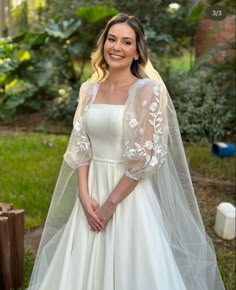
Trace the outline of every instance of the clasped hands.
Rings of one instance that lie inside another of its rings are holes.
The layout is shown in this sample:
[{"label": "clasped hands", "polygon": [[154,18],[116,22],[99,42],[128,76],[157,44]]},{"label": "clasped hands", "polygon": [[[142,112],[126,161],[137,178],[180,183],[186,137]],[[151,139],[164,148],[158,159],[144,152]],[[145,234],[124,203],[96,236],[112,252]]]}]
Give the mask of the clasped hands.
[{"label": "clasped hands", "polygon": [[89,224],[91,230],[96,232],[100,232],[104,230],[106,225],[112,217],[114,212],[115,212],[116,207],[115,206],[110,204],[108,200],[103,204],[100,206],[96,200],[92,197],[89,195],[84,196],[86,197],[80,198],[80,200],[82,205]]}]

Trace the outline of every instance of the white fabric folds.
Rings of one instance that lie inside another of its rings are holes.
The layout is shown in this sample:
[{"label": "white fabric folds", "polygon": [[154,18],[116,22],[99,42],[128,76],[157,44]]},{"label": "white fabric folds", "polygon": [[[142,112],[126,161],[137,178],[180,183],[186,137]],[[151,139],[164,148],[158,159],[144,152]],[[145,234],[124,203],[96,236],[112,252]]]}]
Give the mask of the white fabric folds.
[{"label": "white fabric folds", "polygon": [[[80,236],[77,231],[78,240],[70,240],[71,229],[77,228],[82,209],[77,196],[77,180],[76,169],[80,166],[90,163],[91,175],[98,167],[101,175],[109,166],[110,177],[117,181],[124,173],[131,178],[139,181],[137,189],[119,209],[115,218],[116,228],[109,224],[107,231],[111,231],[114,245],[119,245],[120,235],[126,235],[127,226],[124,226],[124,234],[119,227],[118,218],[127,215],[127,219],[131,221],[133,217],[129,215],[125,208],[134,197],[132,204],[135,216],[135,201],[146,192],[140,192],[141,185],[153,192],[155,199],[154,204],[158,204],[156,218],[161,229],[156,246],[152,244],[151,253],[156,254],[158,249],[163,248],[160,260],[168,262],[165,269],[172,271],[177,270],[173,284],[156,284],[160,288],[137,288],[133,289],[107,287],[103,289],[90,287],[77,289],[81,290],[89,289],[98,290],[145,290],[170,290],[174,289],[199,290],[220,290],[225,289],[217,266],[216,256],[212,242],[206,233],[195,196],[180,134],[175,110],[166,88],[160,77],[149,62],[145,70],[149,78],[141,79],[131,86],[126,102],[117,115],[122,123],[121,147],[113,150],[117,156],[113,162],[108,154],[106,160],[110,164],[105,166],[100,159],[100,151],[111,152],[99,146],[98,141],[94,149],[94,140],[89,138],[89,118],[93,118],[92,110],[96,110],[93,103],[100,83],[88,81],[81,86],[78,107],[75,114],[72,132],[53,196],[29,286],[31,290],[44,290],[43,285],[50,272],[50,264],[55,264],[54,269],[62,278],[65,265],[56,262],[55,256],[60,252],[60,262],[67,263],[68,252],[79,246]],[[151,240],[155,241],[155,227],[150,221],[150,231],[147,222],[145,235],[147,244]],[[114,265],[110,265],[113,274],[121,275],[124,269],[112,269]],[[66,286],[59,285],[57,289],[72,290]],[[147,277],[151,276],[151,270],[145,269]],[[95,179],[102,183],[103,174]],[[162,279],[157,271],[155,280]],[[91,191],[93,187],[93,180],[90,180]],[[145,204],[148,194],[141,203]],[[126,245],[124,245],[124,255],[129,256],[125,251]],[[108,184],[107,188],[112,188],[113,184]],[[71,242],[71,246],[61,246]],[[81,235],[86,235],[85,231],[81,231]],[[141,239],[143,234],[135,236]],[[107,249],[100,248],[104,250],[104,257]],[[140,232],[138,228],[134,233]],[[79,274],[83,269],[78,269]],[[104,186],[97,183],[96,186]]]}]

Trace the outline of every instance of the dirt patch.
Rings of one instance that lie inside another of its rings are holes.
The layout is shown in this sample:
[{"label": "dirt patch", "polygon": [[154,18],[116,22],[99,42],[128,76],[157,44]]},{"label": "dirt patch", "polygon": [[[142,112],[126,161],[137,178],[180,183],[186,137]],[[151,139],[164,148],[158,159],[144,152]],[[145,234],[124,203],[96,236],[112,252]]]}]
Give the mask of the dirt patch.
[{"label": "dirt patch", "polygon": [[44,225],[42,225],[37,228],[31,231],[29,231],[25,232],[24,241],[24,245],[26,249],[28,249],[32,252],[34,256],[36,255],[39,244],[41,237]]},{"label": "dirt patch", "polygon": [[30,131],[37,132],[41,132],[57,134],[67,134],[71,131],[71,127],[69,123],[64,120],[57,120],[49,118],[49,116],[44,112],[31,112],[27,113],[26,113],[18,115],[10,122],[8,122],[0,121],[0,132],[13,132],[11,131],[26,132]]}]

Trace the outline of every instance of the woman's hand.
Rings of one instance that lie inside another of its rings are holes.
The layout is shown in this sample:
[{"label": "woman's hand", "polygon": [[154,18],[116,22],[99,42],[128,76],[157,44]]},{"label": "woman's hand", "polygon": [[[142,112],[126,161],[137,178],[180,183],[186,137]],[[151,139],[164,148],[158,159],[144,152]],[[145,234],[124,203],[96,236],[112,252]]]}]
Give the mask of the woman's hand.
[{"label": "woman's hand", "polygon": [[98,232],[103,230],[104,226],[103,222],[100,220],[96,213],[96,212],[99,208],[99,204],[97,202],[94,198],[87,194],[86,196],[80,197],[80,200],[84,210],[86,216],[92,231],[94,231]]},{"label": "woman's hand", "polygon": [[115,211],[116,207],[116,206],[108,201],[107,201],[95,211],[99,219],[103,222],[104,226],[105,228],[105,226],[109,221],[112,217]]}]

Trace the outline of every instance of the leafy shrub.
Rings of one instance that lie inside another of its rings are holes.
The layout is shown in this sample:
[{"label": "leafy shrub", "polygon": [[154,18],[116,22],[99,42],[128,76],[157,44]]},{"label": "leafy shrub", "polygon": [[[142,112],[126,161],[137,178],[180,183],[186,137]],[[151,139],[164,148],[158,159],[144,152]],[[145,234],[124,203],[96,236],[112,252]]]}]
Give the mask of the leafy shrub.
[{"label": "leafy shrub", "polygon": [[[84,72],[85,65],[90,57],[90,53],[95,44],[98,33],[104,25],[102,21],[118,12],[115,8],[98,5],[87,7],[79,7],[76,11],[74,17],[68,20],[58,17],[49,20],[47,24],[40,31],[26,32],[12,39],[0,39],[0,119],[12,119],[14,116],[18,107],[26,106],[35,109],[39,109],[45,104],[47,100],[57,98],[55,106],[51,113],[54,117],[63,116],[68,116],[68,112],[73,105],[73,91],[76,93]],[[60,89],[64,89],[67,93],[63,97],[57,94]],[[72,97],[72,105],[68,101]],[[61,102],[65,100],[64,108]],[[59,111],[55,112],[57,106]]]},{"label": "leafy shrub", "polygon": [[73,87],[69,86],[61,86],[58,91],[58,97],[54,98],[48,109],[48,113],[51,118],[56,119],[63,119],[71,124],[77,105],[78,98],[79,92],[80,82],[77,82]]},{"label": "leafy shrub", "polygon": [[233,91],[224,90],[223,85],[227,83],[228,76],[226,72],[222,71],[216,74],[211,70],[207,69],[199,70],[190,75],[186,74],[174,74],[170,83],[170,92],[176,109],[181,132],[182,136],[185,141],[200,142],[211,142],[222,139],[226,130],[232,130],[232,125],[234,113],[234,107],[228,105],[228,100],[232,98]]}]

